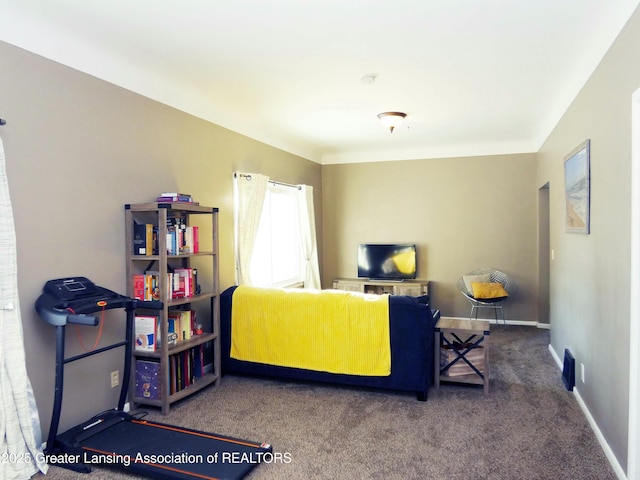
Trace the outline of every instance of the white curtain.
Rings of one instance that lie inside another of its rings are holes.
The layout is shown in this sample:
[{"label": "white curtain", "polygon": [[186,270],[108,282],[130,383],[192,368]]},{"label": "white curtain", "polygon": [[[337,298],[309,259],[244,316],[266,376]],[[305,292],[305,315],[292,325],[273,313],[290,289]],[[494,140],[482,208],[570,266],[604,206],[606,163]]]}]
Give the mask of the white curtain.
[{"label": "white curtain", "polygon": [[[262,174],[234,172],[235,218],[236,259],[237,281],[238,285],[252,285],[249,269],[252,255],[257,236],[270,178]],[[321,288],[316,235],[313,196],[313,187],[305,185],[298,185],[296,198],[300,231],[300,237],[299,241],[304,259],[303,269],[304,288],[317,289]]]},{"label": "white curtain", "polygon": [[236,172],[234,176],[234,194],[236,198],[235,224],[237,285],[251,285],[250,268],[250,262],[258,230],[267,189],[269,177],[264,175],[253,173],[249,174]]},{"label": "white curtain", "polygon": [[298,207],[300,230],[300,239],[302,252],[305,260],[304,270],[304,288],[319,289],[321,288],[318,258],[313,197],[313,187],[305,185],[299,185],[300,189],[298,197]]},{"label": "white curtain", "polygon": [[0,138],[0,403],[0,431],[2,435],[0,453],[0,479],[28,479],[39,470],[46,473],[48,467],[44,460],[41,448],[41,434],[39,418],[31,385],[27,375],[20,308],[17,284],[17,265],[15,229],[7,179],[3,144]]}]

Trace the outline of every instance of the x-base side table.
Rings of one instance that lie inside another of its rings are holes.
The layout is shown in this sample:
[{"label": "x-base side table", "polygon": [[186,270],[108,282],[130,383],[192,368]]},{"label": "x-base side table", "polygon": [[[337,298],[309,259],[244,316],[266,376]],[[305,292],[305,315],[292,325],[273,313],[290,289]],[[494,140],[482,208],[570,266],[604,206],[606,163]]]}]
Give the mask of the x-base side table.
[{"label": "x-base side table", "polygon": [[[435,376],[435,385],[438,389],[441,381],[482,385],[485,395],[489,390],[489,345],[490,325],[489,321],[446,318],[440,318],[435,327]],[[470,352],[482,346],[484,353],[481,369],[466,357]],[[463,375],[445,375],[449,368],[462,362],[470,368],[471,373]],[[456,356],[454,359],[442,366],[440,360],[441,348],[449,346]],[[457,348],[453,348],[455,343]]]}]

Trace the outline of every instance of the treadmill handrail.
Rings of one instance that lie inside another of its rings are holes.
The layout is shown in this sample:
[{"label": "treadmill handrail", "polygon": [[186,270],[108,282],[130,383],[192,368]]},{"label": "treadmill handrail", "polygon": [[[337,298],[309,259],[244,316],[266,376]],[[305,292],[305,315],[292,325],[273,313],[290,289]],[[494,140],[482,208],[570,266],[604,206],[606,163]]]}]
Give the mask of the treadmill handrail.
[{"label": "treadmill handrail", "polygon": [[41,319],[54,326],[63,326],[69,323],[83,324],[97,326],[97,318],[92,316],[96,323],[83,322],[80,317],[87,317],[87,314],[76,314],[65,308],[59,308],[55,306],[53,297],[46,295],[41,295],[36,301],[35,308]]}]

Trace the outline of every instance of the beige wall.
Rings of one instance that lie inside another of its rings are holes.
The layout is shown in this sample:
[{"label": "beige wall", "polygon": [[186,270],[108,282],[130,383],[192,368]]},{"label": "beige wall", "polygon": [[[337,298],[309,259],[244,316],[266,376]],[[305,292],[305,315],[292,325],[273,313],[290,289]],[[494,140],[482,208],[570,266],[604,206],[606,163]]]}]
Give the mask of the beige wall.
[{"label": "beige wall", "polygon": [[[627,449],[629,374],[629,359],[628,344],[630,304],[629,280],[630,244],[631,95],[640,85],[640,12],[636,11],[604,59],[539,151],[538,186],[550,182],[550,247],[555,253],[555,260],[551,262],[550,306],[552,348],[562,357],[565,348],[571,349],[578,365],[577,389],[622,467],[627,467]],[[591,139],[591,235],[565,233],[564,223],[563,158],[575,147],[587,138]],[[579,364],[585,364],[585,384],[579,378]]]},{"label": "beige wall", "polygon": [[[221,283],[224,288],[234,283],[232,212],[232,172],[236,170],[261,172],[284,182],[308,184],[314,186],[317,214],[321,218],[321,169],[319,165],[252,140],[86,75],[0,42],[0,116],[8,122],[0,130],[4,145],[18,244],[18,278],[28,371],[34,390],[45,436],[48,431],[53,400],[54,329],[37,318],[33,306],[46,280],[68,276],[86,276],[103,286],[123,293],[125,288],[124,204],[151,201],[159,192],[177,190],[189,192],[202,204],[220,208],[220,251]],[[122,368],[122,351],[116,351],[68,366],[61,428],[71,426],[102,410],[116,406],[118,393],[109,386],[109,371]],[[109,314],[101,346],[118,337],[122,316]],[[70,354],[81,352],[74,328],[69,327],[67,335]],[[82,333],[85,345],[93,345],[97,330],[85,327]],[[318,233],[323,233],[318,219]]]},{"label": "beige wall", "polygon": [[[630,157],[630,95],[640,84],[640,13],[636,12],[600,66],[537,155],[531,154],[342,165],[319,166],[0,42],[0,115],[9,122],[0,131],[4,144],[16,226],[21,308],[28,368],[46,435],[53,396],[53,329],[40,322],[32,307],[46,279],[83,274],[114,290],[124,290],[123,203],[148,201],[161,190],[177,189],[193,193],[201,203],[220,207],[222,286],[233,284],[231,173],[235,170],[258,171],[287,182],[311,184],[315,189],[324,287],[335,277],[356,275],[355,250],[358,242],[415,241],[420,249],[419,276],[433,281],[433,302],[445,315],[466,316],[469,308],[453,286],[463,272],[486,265],[499,266],[514,276],[521,287],[506,311],[508,319],[537,321],[538,245],[538,189],[548,182],[549,246],[555,253],[549,291],[552,348],[558,353],[571,347],[579,364],[585,363],[587,383],[577,383],[579,392],[623,468],[627,458],[628,389]],[[121,366],[116,354],[74,366],[68,376],[63,426],[70,426],[98,411],[115,406],[117,394],[108,387],[110,371]],[[589,236],[564,233],[563,157],[585,138],[592,140],[592,232]],[[107,325],[104,342],[117,336],[117,327]],[[103,384],[87,389],[84,384],[97,378]],[[71,351],[79,351],[78,342],[70,335]],[[92,343],[95,332],[88,330],[85,343]]]},{"label": "beige wall", "polygon": [[[535,183],[536,159],[535,154],[510,155],[324,166],[323,170],[324,232],[325,259],[323,265],[323,283],[328,287],[333,277],[353,277],[357,275],[356,250],[358,242],[412,242],[418,245],[418,276],[431,281],[432,304],[446,316],[467,317],[471,307],[454,285],[460,276],[475,269],[488,266],[502,269],[513,277],[520,288],[505,306],[507,320],[537,321],[537,280],[536,215],[537,191]],[[481,316],[494,315],[486,310]]]}]

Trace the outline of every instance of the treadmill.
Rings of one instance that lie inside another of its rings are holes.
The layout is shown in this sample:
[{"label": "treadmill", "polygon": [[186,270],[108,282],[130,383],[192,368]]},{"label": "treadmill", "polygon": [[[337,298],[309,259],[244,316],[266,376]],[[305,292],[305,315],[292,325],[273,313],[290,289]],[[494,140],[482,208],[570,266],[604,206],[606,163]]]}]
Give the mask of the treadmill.
[{"label": "treadmill", "polygon": [[[260,463],[272,461],[273,455],[271,445],[146,420],[124,412],[131,370],[132,346],[135,310],[139,308],[158,310],[163,308],[162,302],[137,300],[96,285],[85,277],[71,277],[47,281],[35,305],[37,311],[42,320],[56,328],[56,353],[54,406],[47,443],[44,453],[48,463],[83,473],[91,472],[93,466],[123,469],[149,478],[168,479],[240,479]],[[103,412],[61,434],[58,430],[62,405],[65,364],[123,346],[125,355],[122,385],[117,408]],[[124,309],[126,313],[126,335],[124,340],[71,357],[65,358],[65,329],[68,324],[98,326],[100,321],[95,313],[111,309]]]}]

